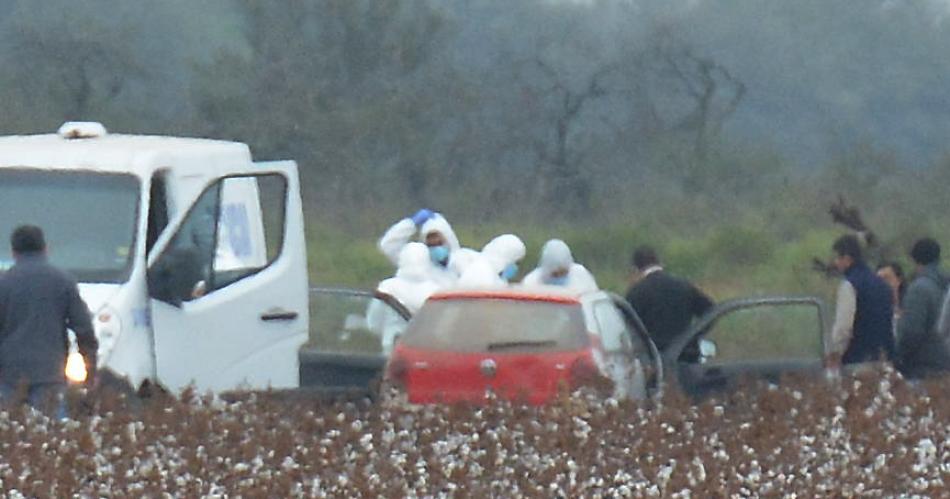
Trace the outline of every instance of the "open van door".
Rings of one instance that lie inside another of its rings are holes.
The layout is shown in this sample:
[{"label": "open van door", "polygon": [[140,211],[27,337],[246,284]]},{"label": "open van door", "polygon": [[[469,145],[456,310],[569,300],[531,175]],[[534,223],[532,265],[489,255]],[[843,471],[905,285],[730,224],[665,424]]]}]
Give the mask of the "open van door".
[{"label": "open van door", "polygon": [[163,232],[149,257],[148,278],[157,381],[175,393],[193,383],[198,390],[220,391],[234,389],[291,388],[299,386],[298,348],[307,340],[308,311],[306,254],[298,176],[295,162],[256,163],[253,168],[216,179],[204,189],[193,205]]},{"label": "open van door", "polygon": [[823,361],[826,348],[825,331],[825,307],[820,299],[812,297],[764,297],[734,300],[719,304],[702,317],[663,352],[664,360],[684,392],[696,397],[702,397],[712,392],[730,389],[741,378],[747,377],[777,382],[784,375],[819,375],[823,373]]}]

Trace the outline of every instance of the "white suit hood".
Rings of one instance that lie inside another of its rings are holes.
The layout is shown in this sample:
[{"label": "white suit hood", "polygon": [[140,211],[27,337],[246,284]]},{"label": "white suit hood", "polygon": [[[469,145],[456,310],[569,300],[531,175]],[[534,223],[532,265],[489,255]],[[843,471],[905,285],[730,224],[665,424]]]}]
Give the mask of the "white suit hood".
[{"label": "white suit hood", "polygon": [[438,213],[424,223],[420,229],[420,235],[423,242],[430,233],[437,232],[443,235],[449,247],[450,252],[455,252],[461,248],[459,241],[450,224],[442,215]]},{"label": "white suit hood", "polygon": [[430,261],[427,247],[423,243],[413,242],[407,244],[400,253],[399,262],[399,267],[394,277],[385,280],[380,283],[377,289],[394,297],[410,311],[415,314],[428,297],[441,288],[436,281],[434,265]]},{"label": "white suit hood", "polygon": [[484,256],[498,273],[502,271],[509,265],[517,262],[523,259],[526,253],[526,248],[521,239],[514,235],[510,234],[505,234],[495,238],[485,245],[481,252]]},{"label": "white suit hood", "polygon": [[432,278],[439,285],[443,287],[454,285],[465,267],[472,253],[478,253],[468,248],[461,248],[456,235],[447,221],[440,214],[436,214],[419,228],[415,224],[411,218],[406,218],[397,222],[387,230],[378,242],[379,249],[397,268],[401,266],[400,259],[403,250],[417,234],[423,238],[429,233],[438,232],[442,234],[450,250],[448,267],[432,266]]},{"label": "white suit hood", "polygon": [[398,267],[395,276],[404,279],[411,281],[422,281],[431,280],[433,271],[435,270],[430,258],[428,249],[424,244],[417,242],[410,242],[405,245],[399,254]]},{"label": "white suit hood", "polygon": [[488,243],[480,253],[474,252],[461,275],[458,283],[460,287],[475,288],[493,288],[506,286],[508,283],[500,277],[500,273],[509,265],[522,259],[525,254],[525,245],[518,237],[510,234],[506,234],[497,237]]},{"label": "white suit hood", "polygon": [[546,276],[559,269],[569,269],[575,263],[569,247],[564,241],[557,239],[551,239],[543,246],[539,264],[539,266]]},{"label": "white suit hood", "polygon": [[564,241],[557,239],[552,239],[544,245],[538,267],[527,275],[521,282],[527,286],[538,286],[547,284],[549,278],[553,272],[559,269],[568,269],[567,277],[564,288],[576,293],[584,293],[598,290],[595,278],[583,265],[575,263],[569,247]]}]

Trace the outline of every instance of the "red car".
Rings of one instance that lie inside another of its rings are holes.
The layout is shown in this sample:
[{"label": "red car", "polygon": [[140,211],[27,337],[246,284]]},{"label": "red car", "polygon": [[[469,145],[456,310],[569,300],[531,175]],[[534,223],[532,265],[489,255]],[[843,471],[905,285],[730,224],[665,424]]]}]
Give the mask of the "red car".
[{"label": "red car", "polygon": [[386,367],[384,387],[398,390],[411,403],[482,402],[490,392],[504,399],[540,404],[552,401],[562,387],[572,389],[588,384],[609,388],[613,397],[642,399],[653,395],[662,385],[662,368],[659,353],[634,314],[623,299],[603,291],[576,295],[566,294],[558,288],[515,288],[501,290],[479,291],[464,290],[444,292],[431,297],[415,316],[398,342]]}]

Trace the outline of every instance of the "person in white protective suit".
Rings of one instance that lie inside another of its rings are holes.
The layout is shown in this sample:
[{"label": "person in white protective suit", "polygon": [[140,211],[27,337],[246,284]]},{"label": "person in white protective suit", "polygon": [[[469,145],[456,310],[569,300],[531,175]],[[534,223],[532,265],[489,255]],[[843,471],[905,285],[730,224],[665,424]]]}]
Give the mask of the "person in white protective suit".
[{"label": "person in white protective suit", "polygon": [[[427,299],[441,288],[434,279],[435,265],[431,262],[428,248],[422,243],[412,242],[405,245],[399,255],[398,269],[394,276],[379,283],[377,291],[392,296],[412,314],[417,313]],[[397,337],[406,329],[407,322],[380,300],[373,300],[367,311],[367,322],[369,329],[380,336],[383,354],[390,355]]]},{"label": "person in white protective suit", "polygon": [[495,238],[485,245],[481,252],[471,258],[461,275],[457,284],[461,287],[504,287],[518,274],[518,262],[522,260],[526,253],[525,245],[517,236],[510,234],[505,234]]},{"label": "person in white protective suit", "polygon": [[562,286],[576,293],[582,293],[599,290],[593,275],[582,265],[575,262],[569,247],[563,240],[553,239],[545,243],[542,249],[538,267],[530,273],[523,279],[522,283],[527,286],[547,285]]},{"label": "person in white protective suit", "polygon": [[440,214],[423,208],[411,217],[401,220],[388,229],[379,241],[378,246],[382,253],[392,262],[398,265],[399,256],[402,249],[418,233],[420,239],[428,248],[430,259],[434,265],[433,279],[440,285],[446,287],[454,285],[465,267],[477,253],[473,250],[461,247],[457,237],[448,221]]}]

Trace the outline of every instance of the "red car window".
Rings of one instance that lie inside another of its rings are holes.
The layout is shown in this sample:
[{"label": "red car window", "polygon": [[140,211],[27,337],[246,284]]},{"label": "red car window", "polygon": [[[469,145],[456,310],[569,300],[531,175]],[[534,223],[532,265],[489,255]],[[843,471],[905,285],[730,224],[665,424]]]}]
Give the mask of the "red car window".
[{"label": "red car window", "polygon": [[500,299],[456,299],[429,301],[412,320],[402,340],[408,346],[421,349],[466,352],[496,352],[503,353],[578,350],[589,343],[580,304]]}]

